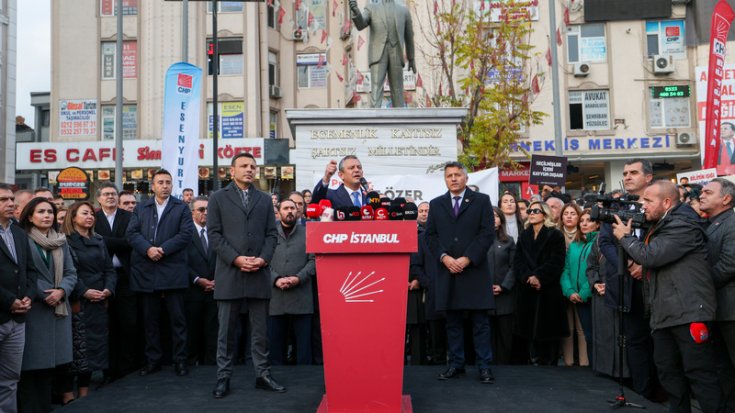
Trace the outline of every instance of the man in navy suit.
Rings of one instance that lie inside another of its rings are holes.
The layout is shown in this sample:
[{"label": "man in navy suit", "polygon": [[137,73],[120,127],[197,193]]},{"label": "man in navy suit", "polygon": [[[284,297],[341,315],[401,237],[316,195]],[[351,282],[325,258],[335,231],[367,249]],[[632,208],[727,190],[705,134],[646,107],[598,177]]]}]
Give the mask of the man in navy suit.
[{"label": "man in navy suit", "polygon": [[467,188],[467,172],[463,165],[457,162],[449,162],[444,169],[444,178],[449,191],[431,201],[426,232],[432,255],[438,259],[434,292],[437,311],[446,312],[446,323],[448,342],[448,369],[439,375],[440,380],[456,378],[465,372],[463,315],[467,314],[472,321],[476,361],[481,383],[488,384],[495,383],[490,367],[492,356],[490,348],[490,325],[487,311],[495,308],[492,287],[492,275],[487,259],[487,252],[495,239],[492,222],[493,210],[488,196]]},{"label": "man in navy suit", "polygon": [[[354,206],[360,207],[366,205],[366,200],[360,186],[360,181],[363,176],[363,171],[362,166],[358,158],[353,155],[348,155],[341,159],[338,165],[334,159],[330,161],[326,168],[324,177],[316,185],[313,191],[312,203],[317,203],[323,199],[328,199],[332,204],[333,208],[349,207]],[[336,190],[329,189],[329,182],[331,178],[338,169],[338,175],[343,182]]]}]

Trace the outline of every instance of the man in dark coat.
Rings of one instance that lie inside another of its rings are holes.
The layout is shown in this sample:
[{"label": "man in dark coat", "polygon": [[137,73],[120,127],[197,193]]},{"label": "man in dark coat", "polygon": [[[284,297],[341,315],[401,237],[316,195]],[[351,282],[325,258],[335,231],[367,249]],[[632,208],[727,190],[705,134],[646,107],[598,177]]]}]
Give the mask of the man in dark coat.
[{"label": "man in dark coat", "polygon": [[718,374],[723,390],[723,402],[726,407],[726,411],[735,411],[735,369],[733,365],[735,361],[735,214],[733,210],[735,199],[735,184],[725,178],[715,178],[702,189],[700,196],[700,209],[708,214],[710,223],[707,229],[707,237],[708,257],[717,297],[716,324],[714,329],[715,343],[715,349],[717,354]]},{"label": "man in dark coat", "polygon": [[654,357],[661,383],[668,395],[671,411],[683,412],[690,411],[690,387],[704,412],[719,412],[721,393],[715,368],[715,355],[711,340],[698,334],[706,330],[704,323],[714,320],[716,304],[714,283],[710,274],[707,255],[706,236],[699,217],[689,205],[679,201],[679,193],[675,185],[667,180],[658,180],[645,189],[642,199],[646,220],[653,223],[642,242],[633,234],[630,221],[624,224],[616,215],[617,224],[613,224],[613,233],[629,256],[643,266],[646,308],[650,314],[650,324],[654,346]]},{"label": "man in dark coat", "polygon": [[153,178],[152,187],[155,197],[137,206],[130,221],[126,234],[127,238],[133,249],[131,257],[131,289],[139,293],[142,302],[146,345],[145,350],[146,364],[140,371],[140,375],[144,376],[159,370],[162,357],[160,333],[160,313],[162,302],[166,304],[171,325],[173,349],[172,353],[176,375],[183,376],[188,374],[186,351],[186,321],[184,307],[184,294],[189,285],[187,258],[187,248],[191,241],[194,230],[191,213],[184,203],[171,195],[172,185],[172,177],[168,171],[162,169],[155,172]]},{"label": "man in dark coat", "polygon": [[195,227],[195,233],[187,250],[188,257],[189,273],[192,284],[187,291],[185,298],[187,323],[188,343],[188,356],[191,364],[200,363],[207,365],[214,365],[216,361],[217,334],[218,330],[217,309],[213,296],[215,285],[214,276],[216,255],[208,239],[206,227],[207,222],[208,200],[204,197],[197,197],[191,202],[190,206]]},{"label": "man in dark coat", "polygon": [[25,339],[25,314],[29,311],[36,292],[36,271],[30,258],[30,245],[24,231],[13,223],[14,199],[11,187],[6,184],[0,184],[0,412],[17,412],[16,403],[17,384],[20,377]]},{"label": "man in dark coat", "polygon": [[103,237],[108,252],[112,259],[113,266],[117,275],[117,282],[115,295],[109,298],[110,360],[109,378],[114,380],[127,374],[137,368],[136,361],[142,359],[142,333],[138,326],[138,304],[137,295],[130,287],[130,255],[132,249],[126,237],[126,231],[132,214],[118,207],[119,199],[119,193],[114,184],[110,182],[101,183],[95,195],[101,208],[95,214],[95,232]]},{"label": "man in dark coat", "polygon": [[267,318],[272,285],[269,266],[277,243],[277,232],[270,195],[256,189],[253,184],[257,167],[255,159],[250,153],[240,153],[233,158],[231,164],[232,183],[225,188],[213,194],[209,201],[208,218],[209,241],[217,253],[215,276],[216,287],[213,297],[217,300],[219,327],[217,353],[218,379],[212,394],[216,398],[225,397],[229,391],[229,384],[233,369],[233,359],[235,351],[235,333],[239,319],[241,307],[246,307],[249,315],[252,359],[256,372],[256,388],[285,393],[285,388],[275,381],[270,372],[267,344]]},{"label": "man in dark coat", "polygon": [[427,236],[432,253],[440,262],[437,274],[435,293],[437,311],[446,311],[449,354],[448,370],[438,376],[441,381],[457,377],[465,371],[463,314],[467,312],[473,322],[474,343],[481,383],[495,383],[490,367],[491,360],[490,333],[488,310],[494,308],[492,275],[487,260],[487,252],[495,239],[492,222],[493,212],[489,196],[467,189],[468,174],[463,165],[457,162],[449,162],[444,169],[444,178],[449,192],[430,201]]},{"label": "man in dark coat", "polygon": [[[327,199],[332,203],[332,208],[336,208],[356,206],[360,207],[366,204],[365,194],[363,194],[360,185],[360,179],[363,178],[363,171],[362,166],[358,158],[353,155],[347,155],[338,163],[334,160],[330,161],[326,168],[324,177],[316,185],[313,191],[312,203],[319,203],[320,200]],[[338,169],[338,175],[343,182],[336,190],[329,189],[329,182],[331,178]]]}]

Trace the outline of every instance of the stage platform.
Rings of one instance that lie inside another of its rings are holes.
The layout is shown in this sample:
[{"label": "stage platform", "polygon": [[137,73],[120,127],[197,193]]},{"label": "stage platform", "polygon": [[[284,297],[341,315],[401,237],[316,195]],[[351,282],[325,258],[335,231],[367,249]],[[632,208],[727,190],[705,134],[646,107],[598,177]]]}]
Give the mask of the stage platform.
[{"label": "stage platform", "polygon": [[[323,371],[320,366],[279,366],[272,369],[274,377],[289,390],[282,395],[255,389],[252,366],[236,366],[229,396],[219,400],[213,399],[211,392],[216,380],[216,368],[212,366],[193,367],[187,377],[176,377],[171,367],[147,377],[131,375],[92,392],[87,398],[76,401],[59,410],[64,413],[115,412],[159,413],[166,412],[254,412],[258,413],[315,412],[324,393]],[[586,368],[540,367],[528,366],[498,366],[493,368],[497,384],[485,386],[479,382],[475,368],[469,368],[466,376],[444,382],[436,380],[436,376],[444,369],[440,366],[407,366],[404,375],[404,394],[410,394],[413,404],[413,411],[418,413],[511,412],[609,412],[607,401],[618,393],[617,383],[609,378],[596,375]],[[652,403],[626,388],[626,395],[630,401],[644,405],[648,412],[668,412],[663,405]]]}]

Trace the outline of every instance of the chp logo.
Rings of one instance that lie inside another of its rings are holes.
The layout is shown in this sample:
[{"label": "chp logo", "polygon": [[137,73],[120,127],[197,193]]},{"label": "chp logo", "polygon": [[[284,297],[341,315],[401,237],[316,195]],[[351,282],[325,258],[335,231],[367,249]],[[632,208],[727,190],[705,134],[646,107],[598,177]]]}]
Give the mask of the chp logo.
[{"label": "chp logo", "polygon": [[346,303],[373,303],[376,295],[385,292],[377,286],[385,280],[385,276],[381,278],[373,277],[375,270],[366,275],[362,275],[362,272],[357,272],[353,277],[353,272],[349,272],[342,285],[339,291],[343,296]]},{"label": "chp logo", "polygon": [[193,76],[179,73],[177,79],[177,92],[180,94],[190,94],[192,90]]}]

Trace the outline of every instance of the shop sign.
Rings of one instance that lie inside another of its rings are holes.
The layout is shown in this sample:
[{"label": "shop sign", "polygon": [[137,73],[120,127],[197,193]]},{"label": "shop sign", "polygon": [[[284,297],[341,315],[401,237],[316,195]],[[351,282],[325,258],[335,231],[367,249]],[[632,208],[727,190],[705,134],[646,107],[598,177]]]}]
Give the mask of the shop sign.
[{"label": "shop sign", "polygon": [[65,200],[85,200],[89,198],[90,192],[90,180],[88,174],[83,170],[77,167],[69,167],[59,172],[56,178],[57,184],[56,193]]}]

